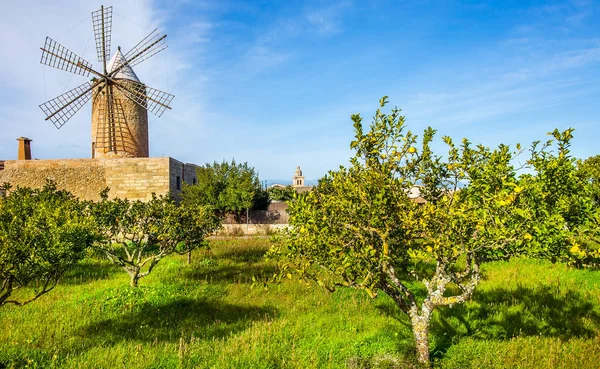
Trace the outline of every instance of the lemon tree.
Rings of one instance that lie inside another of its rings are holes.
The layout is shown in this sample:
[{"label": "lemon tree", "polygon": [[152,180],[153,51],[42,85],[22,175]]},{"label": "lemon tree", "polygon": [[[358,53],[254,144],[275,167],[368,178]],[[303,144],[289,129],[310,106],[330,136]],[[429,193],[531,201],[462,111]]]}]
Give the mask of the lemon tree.
[{"label": "lemon tree", "polygon": [[221,224],[221,220],[210,206],[191,204],[178,206],[170,197],[155,197],[146,202],[115,198],[108,200],[108,189],[103,192],[101,201],[89,204],[92,217],[96,225],[99,238],[94,244],[96,251],[104,255],[113,263],[119,266],[129,274],[131,287],[137,287],[140,279],[150,274],[164,257],[175,252],[189,254],[193,249],[207,246],[204,241],[205,237],[219,228]]},{"label": "lemon tree", "polygon": [[[520,176],[515,157],[525,151],[518,146],[501,145],[493,149],[464,140],[457,144],[449,136],[441,139],[448,150],[443,157],[433,153],[432,146],[435,130],[427,128],[420,140],[405,127],[405,119],[396,107],[387,114],[380,110],[388,103],[384,96],[368,130],[364,130],[361,115],[352,115],[356,137],[349,146],[356,152],[349,166],[327,173],[315,190],[291,203],[289,209],[291,228],[285,245],[274,248],[270,254],[281,258],[281,276],[315,281],[329,290],[342,286],[361,289],[373,297],[380,293],[388,294],[411,320],[419,362],[429,363],[429,323],[435,308],[463,303],[471,297],[481,278],[481,263],[493,260],[503,260],[523,254],[557,260],[572,257],[577,243],[572,233],[589,213],[589,205],[584,199],[572,206],[568,202],[579,197],[583,190],[574,174],[575,166],[567,151],[572,131],[555,132],[552,140],[544,144],[534,143],[531,160],[526,161],[528,169]],[[427,203],[413,200],[410,195],[416,186]],[[565,191],[581,191],[569,198],[559,195]],[[558,142],[557,153],[551,152],[552,142]]]},{"label": "lemon tree", "polygon": [[12,189],[7,184],[2,187],[0,199],[0,306],[5,304],[24,305],[33,301],[52,290],[66,271],[84,257],[85,251],[95,239],[94,226],[87,215],[85,205],[68,192],[57,189],[55,184],[49,181],[42,189],[35,189],[19,187]]}]

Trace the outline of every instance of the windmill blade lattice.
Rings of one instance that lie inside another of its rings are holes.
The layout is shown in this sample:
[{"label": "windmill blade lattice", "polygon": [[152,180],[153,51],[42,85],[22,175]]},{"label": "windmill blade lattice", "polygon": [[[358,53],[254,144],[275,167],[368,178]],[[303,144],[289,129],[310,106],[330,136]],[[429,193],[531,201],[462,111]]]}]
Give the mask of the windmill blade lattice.
[{"label": "windmill blade lattice", "polygon": [[39,106],[46,115],[47,116],[46,120],[51,120],[54,125],[59,129],[86,103],[90,100],[92,93],[93,86],[89,81],[83,84],[40,105]]},{"label": "windmill blade lattice", "polygon": [[98,61],[102,63],[106,63],[110,54],[111,44],[112,20],[112,6],[108,7],[101,7],[101,9],[92,13],[92,21]]},{"label": "windmill blade lattice", "polygon": [[129,66],[134,66],[146,60],[164,50],[169,46],[166,43],[166,35],[162,35],[157,29],[155,29],[128,52],[124,55],[126,60],[128,61]]},{"label": "windmill blade lattice", "polygon": [[40,105],[41,109],[49,120],[59,129],[86,103],[92,99],[92,156],[108,157],[112,156],[123,157],[148,156],[148,111],[160,117],[166,109],[171,109],[170,105],[174,95],[147,86],[141,83],[131,67],[140,63],[166,49],[166,35],[154,30],[125,55],[121,54],[120,47],[108,66],[111,48],[113,8],[101,6],[100,9],[91,13],[97,57],[103,68],[100,73],[92,68],[92,64],[49,37],[42,48],[41,64],[87,77],[91,74],[96,77],[91,82],[87,82]]},{"label": "windmill blade lattice", "polygon": [[53,40],[49,37],[46,37],[45,45],[42,49],[42,55],[40,63],[76,74],[82,75],[88,77],[92,66],[93,65],[84,59]]},{"label": "windmill blade lattice", "polygon": [[147,110],[160,117],[166,109],[172,109],[169,105],[173,99],[174,95],[152,88],[141,83],[137,83],[130,81],[135,87],[126,86],[119,83],[115,84],[120,91],[130,99]]},{"label": "windmill blade lattice", "polygon": [[109,75],[110,76],[117,74],[120,70],[126,66],[132,67],[144,61],[166,49],[169,46],[165,44],[167,35],[162,35],[155,29],[128,52],[124,56],[123,60],[120,60]]}]

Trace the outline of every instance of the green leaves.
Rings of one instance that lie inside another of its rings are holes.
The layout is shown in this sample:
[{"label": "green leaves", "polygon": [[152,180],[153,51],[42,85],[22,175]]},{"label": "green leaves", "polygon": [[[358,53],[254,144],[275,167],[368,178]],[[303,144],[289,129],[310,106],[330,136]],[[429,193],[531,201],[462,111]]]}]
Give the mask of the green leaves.
[{"label": "green leaves", "polygon": [[[301,279],[312,280],[331,290],[339,286],[359,287],[374,297],[380,290],[388,294],[411,319],[416,332],[428,324],[432,311],[438,306],[458,304],[469,299],[480,279],[480,263],[492,260],[502,260],[521,255],[559,260],[574,260],[581,265],[600,255],[600,211],[592,212],[591,197],[569,153],[572,130],[551,132],[553,139],[542,145],[533,143],[528,174],[519,175],[513,164],[521,150],[519,145],[516,153],[503,144],[493,148],[473,144],[465,138],[458,145],[448,136],[441,138],[448,148],[444,157],[433,153],[432,144],[436,131],[430,127],[425,130],[421,142],[421,150],[417,150],[417,136],[406,130],[404,118],[396,107],[389,114],[382,111],[388,101],[383,97],[368,130],[364,130],[360,115],[352,115],[355,137],[349,145],[355,152],[349,167],[329,172],[314,191],[289,205],[290,225],[286,247],[276,250],[283,258],[281,273],[296,270]],[[421,282],[426,289],[426,296],[418,304],[415,289]],[[555,142],[559,148],[556,154],[549,149]],[[448,295],[450,284],[455,295]],[[423,352],[423,361],[427,361],[427,352]],[[583,243],[584,238],[595,242]]]},{"label": "green leaves", "polygon": [[154,197],[147,202],[125,200],[116,198],[111,200],[104,198],[100,202],[89,204],[93,218],[102,237],[95,245],[97,249],[106,255],[108,259],[128,272],[132,278],[131,285],[136,286],[139,279],[149,274],[163,257],[174,252],[187,253],[196,248],[205,246],[204,238],[219,228],[222,220],[215,214],[213,207],[194,204],[176,205],[169,197]]},{"label": "green leaves", "polygon": [[380,107],[382,108],[389,102],[388,100],[388,96],[383,96],[379,101]]},{"label": "green leaves", "polygon": [[[439,263],[446,271],[467,255],[480,261],[502,259],[524,254],[556,260],[568,260],[570,247],[575,241],[575,229],[584,225],[586,234],[591,234],[594,222],[590,198],[569,150],[572,130],[551,132],[553,139],[542,146],[534,142],[529,160],[530,174],[519,175],[513,164],[520,151],[512,152],[508,145],[500,145],[495,149],[473,144],[465,138],[458,147],[449,136],[441,139],[449,147],[445,158],[432,152],[431,145],[436,131],[430,127],[424,131],[420,153],[414,149],[418,137],[405,129],[404,119],[395,107],[388,115],[378,108],[368,131],[363,131],[362,118],[358,115],[352,115],[356,138],[349,144],[356,154],[350,161],[351,167],[328,173],[314,192],[290,206],[289,258],[304,266],[300,269],[312,278],[324,278],[335,284],[363,287],[362,281],[367,274],[375,274],[374,281],[384,275],[387,264],[420,280],[432,276],[421,272],[418,265],[424,261]],[[407,194],[416,188],[427,204],[418,205]],[[556,155],[549,149],[554,142],[559,147]],[[577,256],[586,252],[580,241]],[[380,100],[380,107],[387,105],[387,96]]]},{"label": "green leaves", "polygon": [[222,214],[230,212],[237,213],[247,209],[266,209],[270,202],[268,195],[261,185],[255,170],[246,163],[237,164],[233,159],[231,163],[224,161],[220,163],[207,164],[197,169],[197,184],[190,186],[185,186],[182,193],[183,202],[189,204],[210,205]]},{"label": "green leaves", "polygon": [[267,190],[269,196],[271,200],[278,201],[289,201],[293,199],[296,194],[296,193],[295,189],[291,186],[287,186],[282,188],[278,187],[272,187]]},{"label": "green leaves", "polygon": [[[88,215],[85,205],[67,192],[58,190],[53,182],[49,182],[41,189],[34,189],[17,187],[14,191],[4,186],[4,195],[0,197],[0,305],[10,303],[21,305],[31,302],[52,289],[66,270],[83,257],[86,249],[91,245],[95,237],[94,227]],[[33,295],[19,300],[12,300],[11,295],[14,290],[31,285],[36,285]]]}]

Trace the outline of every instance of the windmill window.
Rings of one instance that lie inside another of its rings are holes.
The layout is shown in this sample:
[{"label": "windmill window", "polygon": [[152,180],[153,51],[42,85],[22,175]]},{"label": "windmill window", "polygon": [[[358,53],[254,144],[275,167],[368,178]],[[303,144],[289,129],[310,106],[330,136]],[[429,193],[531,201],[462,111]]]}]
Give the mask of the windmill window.
[{"label": "windmill window", "polygon": [[176,189],[179,190],[181,189],[181,178],[182,177],[178,176],[176,178]]}]

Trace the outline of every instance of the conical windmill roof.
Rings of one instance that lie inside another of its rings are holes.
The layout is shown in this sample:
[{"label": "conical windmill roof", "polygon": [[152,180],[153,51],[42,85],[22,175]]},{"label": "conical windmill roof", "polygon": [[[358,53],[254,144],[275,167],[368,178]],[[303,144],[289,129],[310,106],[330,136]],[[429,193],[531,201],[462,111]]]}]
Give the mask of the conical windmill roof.
[{"label": "conical windmill roof", "polygon": [[[118,71],[112,78],[119,79],[126,79],[141,83],[137,76],[133,70],[129,65],[126,65]],[[109,62],[107,66],[108,73],[110,73],[119,66],[126,61],[124,56],[119,49],[118,49]]]}]

